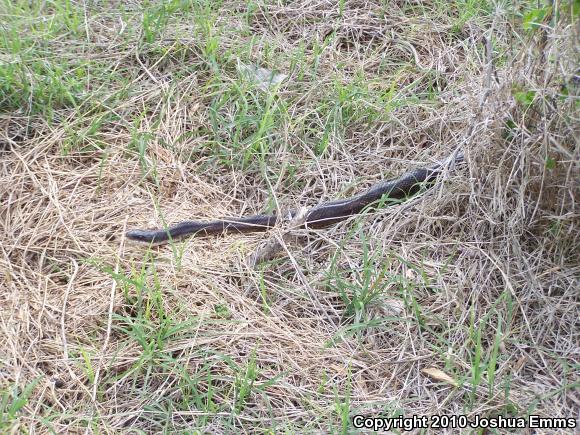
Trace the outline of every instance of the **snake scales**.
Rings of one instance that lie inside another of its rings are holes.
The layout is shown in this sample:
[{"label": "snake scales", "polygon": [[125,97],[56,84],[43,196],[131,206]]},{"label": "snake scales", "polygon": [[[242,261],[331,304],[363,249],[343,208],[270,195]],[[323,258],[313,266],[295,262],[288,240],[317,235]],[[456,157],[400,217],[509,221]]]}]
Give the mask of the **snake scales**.
[{"label": "snake scales", "polygon": [[[463,153],[458,152],[446,159],[424,168],[418,168],[405,173],[399,177],[394,179],[381,181],[362,193],[345,199],[324,202],[312,208],[306,213],[303,226],[307,228],[322,228],[343,220],[382,200],[386,202],[398,202],[415,194],[424,186],[432,186],[437,177],[448,164],[464,161]],[[235,218],[235,217],[206,222],[196,221],[184,221],[166,229],[144,230],[131,230],[126,233],[127,238],[134,241],[152,244],[162,244],[174,239],[192,235],[199,236],[214,235],[226,232],[251,232],[264,231],[275,226],[280,216],[273,215],[258,215]],[[298,210],[289,211],[289,219],[297,216]]]}]

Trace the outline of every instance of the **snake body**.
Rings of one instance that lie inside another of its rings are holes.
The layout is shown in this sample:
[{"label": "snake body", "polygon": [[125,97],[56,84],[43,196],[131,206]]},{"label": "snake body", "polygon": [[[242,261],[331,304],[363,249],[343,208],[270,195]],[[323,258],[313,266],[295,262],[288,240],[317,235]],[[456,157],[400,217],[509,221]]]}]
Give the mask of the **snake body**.
[{"label": "snake body", "polygon": [[[408,172],[395,179],[381,181],[362,193],[345,199],[324,202],[314,207],[307,212],[304,219],[304,228],[323,228],[357,214],[378,201],[391,202],[398,202],[417,193],[423,186],[427,187],[433,184],[437,177],[449,163],[463,161],[463,153],[456,153],[449,158],[425,168],[418,168]],[[225,218],[218,220],[206,222],[194,221],[184,221],[166,229],[146,230],[131,230],[126,233],[127,238],[134,241],[152,244],[162,244],[171,240],[192,235],[199,236],[215,235],[227,232],[249,232],[264,231],[275,226],[280,216],[273,215],[257,215],[235,218]],[[293,218],[298,214],[298,210],[291,210],[288,217]]]}]

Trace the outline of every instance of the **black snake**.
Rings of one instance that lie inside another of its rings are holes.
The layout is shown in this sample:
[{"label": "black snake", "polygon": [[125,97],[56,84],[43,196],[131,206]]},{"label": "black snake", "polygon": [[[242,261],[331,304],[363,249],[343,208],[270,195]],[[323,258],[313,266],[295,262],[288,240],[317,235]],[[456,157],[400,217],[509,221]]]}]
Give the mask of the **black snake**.
[{"label": "black snake", "polygon": [[[395,179],[381,181],[359,195],[340,200],[324,202],[306,212],[303,226],[307,228],[321,228],[334,224],[360,212],[367,207],[381,200],[385,202],[398,202],[415,194],[424,186],[432,185],[438,176],[448,164],[463,161],[463,153],[457,152],[449,158],[425,168],[418,168],[406,173]],[[194,221],[184,221],[166,229],[146,230],[131,230],[126,233],[127,238],[134,241],[152,244],[158,244],[165,243],[171,240],[191,235],[200,236],[214,235],[226,232],[251,232],[264,231],[275,226],[280,216],[273,215],[258,215],[236,218],[225,218],[218,220],[206,222]],[[291,210],[288,214],[290,219],[295,218],[299,210]]]}]

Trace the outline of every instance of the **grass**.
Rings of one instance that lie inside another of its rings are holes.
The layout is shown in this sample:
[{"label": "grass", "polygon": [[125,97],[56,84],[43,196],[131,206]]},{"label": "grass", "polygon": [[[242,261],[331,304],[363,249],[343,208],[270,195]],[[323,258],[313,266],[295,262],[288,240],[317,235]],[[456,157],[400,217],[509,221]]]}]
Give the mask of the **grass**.
[{"label": "grass", "polygon": [[[578,1],[535,1],[311,2],[178,0],[116,3],[57,0],[42,2],[0,0],[0,310],[0,432],[187,433],[357,433],[351,418],[358,414],[388,417],[434,415],[575,417],[578,401],[578,216],[576,208],[578,85],[576,52]],[[468,161],[440,184],[402,203],[376,209],[331,228],[302,234],[303,239],[287,243],[288,254],[251,269],[245,259],[273,232],[175,241],[163,247],[131,246],[122,235],[129,228],[163,227],[179,221],[272,212],[352,195],[377,181],[445,157],[460,146]],[[261,68],[275,79],[270,84],[256,72]],[[485,41],[493,50],[491,70]]]}]

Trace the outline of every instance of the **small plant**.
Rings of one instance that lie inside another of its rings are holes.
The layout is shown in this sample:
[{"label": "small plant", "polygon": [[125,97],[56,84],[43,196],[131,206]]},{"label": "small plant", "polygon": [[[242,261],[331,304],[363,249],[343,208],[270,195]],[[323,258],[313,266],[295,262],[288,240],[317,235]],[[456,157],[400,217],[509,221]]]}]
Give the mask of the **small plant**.
[{"label": "small plant", "polygon": [[333,427],[330,432],[334,434],[346,435],[350,433],[352,413],[351,406],[352,375],[350,365],[348,368],[348,374],[344,393],[341,395],[337,387],[334,387],[334,411],[340,419],[340,425],[337,432]]},{"label": "small plant", "polygon": [[36,385],[40,382],[40,378],[36,378],[22,389],[16,385],[11,388],[6,388],[0,391],[0,430],[4,430],[8,433],[12,427],[13,423],[18,419],[18,416],[23,408],[27,405],[29,399]]},{"label": "small plant", "polygon": [[251,392],[258,375],[256,360],[256,347],[252,351],[252,352],[245,368],[240,368],[236,374],[234,387],[235,391],[235,404],[234,409],[236,413],[240,413],[244,408]]},{"label": "small plant", "polygon": [[[379,298],[380,298],[385,287],[390,283],[387,273],[387,265],[380,265],[379,254],[375,252],[372,255],[369,246],[369,241],[364,233],[360,231],[360,237],[362,250],[361,265],[359,268],[344,272],[339,270],[338,262],[339,254],[335,255],[332,260],[328,271],[326,275],[327,287],[337,292],[345,306],[343,317],[350,320],[354,323],[359,323],[367,320],[366,313],[369,306]],[[344,275],[351,275],[350,279]]]}]

